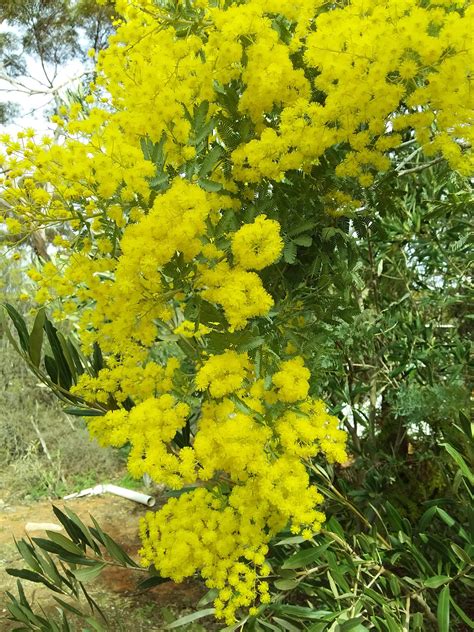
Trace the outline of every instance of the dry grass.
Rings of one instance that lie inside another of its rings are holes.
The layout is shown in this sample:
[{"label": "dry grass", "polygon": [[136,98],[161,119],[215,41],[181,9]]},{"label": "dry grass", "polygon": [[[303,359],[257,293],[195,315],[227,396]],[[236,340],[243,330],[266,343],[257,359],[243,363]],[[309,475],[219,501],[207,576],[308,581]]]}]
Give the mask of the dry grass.
[{"label": "dry grass", "polygon": [[67,416],[63,411],[61,405],[47,389],[40,385],[11,347],[4,336],[0,341],[0,461],[3,465],[0,471],[0,488],[5,500],[35,499],[45,496],[55,497],[82,487],[125,476],[124,460],[116,450],[100,448],[97,443],[90,440],[83,419]]}]

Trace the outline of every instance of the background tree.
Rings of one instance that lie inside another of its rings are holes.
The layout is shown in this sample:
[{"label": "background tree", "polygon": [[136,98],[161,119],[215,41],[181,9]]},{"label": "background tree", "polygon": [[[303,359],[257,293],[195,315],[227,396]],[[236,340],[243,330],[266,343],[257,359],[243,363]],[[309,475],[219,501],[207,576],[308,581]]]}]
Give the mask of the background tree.
[{"label": "background tree", "polygon": [[[109,2],[99,4],[92,0],[3,0],[0,4],[0,23],[5,26],[0,38],[0,79],[3,85],[2,92],[8,96],[8,92],[20,94],[26,102],[29,95],[44,95],[46,104],[53,110],[61,105],[60,95],[64,90],[64,85],[58,81],[58,75],[65,64],[72,59],[85,63],[81,81],[84,86],[92,80],[93,72],[87,67],[88,51],[92,48],[98,51],[106,46],[108,36],[113,32],[111,20],[113,3]],[[7,101],[2,103],[0,111],[4,122],[19,114],[19,109],[12,103]],[[28,64],[33,61],[39,65],[40,71],[31,76]],[[66,83],[78,78],[69,77]]]}]

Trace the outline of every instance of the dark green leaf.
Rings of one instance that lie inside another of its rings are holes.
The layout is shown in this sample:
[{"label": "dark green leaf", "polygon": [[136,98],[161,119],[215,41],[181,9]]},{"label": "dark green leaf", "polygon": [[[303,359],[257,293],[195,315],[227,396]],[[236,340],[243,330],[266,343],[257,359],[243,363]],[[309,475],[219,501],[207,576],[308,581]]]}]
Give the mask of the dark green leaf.
[{"label": "dark green leaf", "polygon": [[174,629],[182,626],[202,618],[213,615],[215,611],[214,607],[208,609],[204,609],[185,616],[167,625],[165,629]]},{"label": "dark green leaf", "polygon": [[26,324],[23,318],[13,306],[7,303],[3,305],[9,315],[18,334],[18,337],[22,350],[28,353],[29,349],[29,336]]},{"label": "dark green leaf", "polygon": [[283,569],[292,569],[305,567],[311,564],[319,558],[322,553],[327,550],[331,543],[326,543],[326,544],[307,549],[301,550],[286,560],[285,561],[282,566]]},{"label": "dark green leaf", "polygon": [[37,313],[29,339],[29,355],[34,366],[39,367],[41,356],[41,352],[43,340],[45,313],[44,308],[40,308]]},{"label": "dark green leaf", "polygon": [[449,586],[445,586],[440,593],[438,600],[437,615],[437,619],[439,628],[439,632],[450,632],[450,591]]},{"label": "dark green leaf", "polygon": [[105,567],[107,565],[104,563],[98,563],[93,566],[85,568],[80,568],[71,571],[76,578],[76,579],[83,583],[86,582],[91,581],[97,578]]}]

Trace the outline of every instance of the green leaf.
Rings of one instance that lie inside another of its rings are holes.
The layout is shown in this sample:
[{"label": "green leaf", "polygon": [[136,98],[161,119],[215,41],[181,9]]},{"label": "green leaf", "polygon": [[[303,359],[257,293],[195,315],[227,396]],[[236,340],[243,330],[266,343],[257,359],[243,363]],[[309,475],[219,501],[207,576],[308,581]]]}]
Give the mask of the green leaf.
[{"label": "green leaf", "polygon": [[61,332],[57,331],[56,333],[60,344],[63,355],[68,367],[70,372],[76,382],[76,367],[69,349],[68,342],[67,340]]},{"label": "green leaf", "polygon": [[85,417],[94,416],[103,416],[105,413],[99,410],[91,408],[71,407],[67,407],[63,409],[65,413],[75,416]]},{"label": "green leaf", "polygon": [[77,580],[84,583],[93,580],[98,577],[107,564],[105,563],[98,563],[93,566],[85,568],[76,569],[71,571]]},{"label": "green leaf", "polygon": [[389,519],[391,526],[397,531],[403,531],[403,527],[402,518],[400,514],[392,504],[387,500],[384,505],[385,510]]},{"label": "green leaf", "polygon": [[16,546],[20,554],[25,561],[30,567],[33,570],[41,574],[41,567],[36,557],[34,549],[28,542],[24,540],[16,541]]},{"label": "green leaf", "polygon": [[49,539],[43,538],[33,538],[33,542],[41,549],[50,553],[61,556],[64,553],[71,553],[66,549],[65,549],[60,545],[53,541]]},{"label": "green leaf", "polygon": [[291,536],[283,539],[276,543],[276,546],[281,546],[291,544],[299,544],[305,542],[305,538],[304,537],[295,535],[297,536]]},{"label": "green leaf", "polygon": [[449,586],[445,586],[442,590],[439,596],[437,610],[437,619],[439,628],[439,632],[449,632],[450,624],[449,626],[450,618],[450,591]]},{"label": "green leaf", "polygon": [[310,247],[312,244],[312,237],[309,235],[302,235],[293,239],[293,243],[297,244],[299,246],[306,247]]},{"label": "green leaf", "polygon": [[44,326],[54,357],[57,366],[59,383],[64,389],[69,390],[72,384],[72,375],[67,361],[64,355],[61,343],[58,337],[56,328],[46,317]]},{"label": "green leaf", "polygon": [[440,443],[450,455],[456,463],[460,469],[464,477],[474,486],[474,474],[468,466],[465,461],[461,454],[451,445],[447,443]]},{"label": "green leaf", "polygon": [[323,615],[323,611],[317,610],[310,608],[301,606],[287,605],[277,605],[272,608],[273,611],[293,618],[300,619],[310,619],[314,620],[321,619]]},{"label": "green leaf", "polygon": [[79,610],[73,606],[69,603],[63,600],[56,596],[52,597],[61,605],[62,609],[67,610],[78,616],[82,618],[84,618],[84,613]]},{"label": "green leaf", "polygon": [[300,234],[311,230],[317,225],[316,222],[310,221],[308,221],[301,224],[290,230],[287,234],[291,237],[293,237]]},{"label": "green leaf", "polygon": [[340,623],[340,632],[369,632],[369,628],[363,625],[363,617],[359,616],[359,617],[352,618]]},{"label": "green leaf", "polygon": [[46,530],[46,534],[51,541],[57,544],[67,551],[73,554],[81,557],[84,555],[84,551],[68,538],[65,536],[59,533]]},{"label": "green leaf", "polygon": [[319,558],[321,554],[329,548],[330,544],[328,541],[328,543],[308,549],[304,549],[299,551],[284,562],[282,566],[283,569],[292,569],[304,567],[309,565]]},{"label": "green leaf", "polygon": [[461,560],[467,564],[473,563],[471,557],[468,553],[455,543],[453,543],[455,542],[451,543],[451,547],[454,552]]},{"label": "green leaf", "polygon": [[138,590],[148,590],[162,584],[170,581],[170,579],[161,577],[159,575],[151,576],[139,582],[137,586]]},{"label": "green leaf", "polygon": [[97,620],[92,617],[86,617],[85,622],[89,625],[97,632],[106,632],[106,630],[111,628],[104,628]]},{"label": "green leaf", "polygon": [[288,242],[287,244],[286,242],[283,252],[283,257],[285,262],[289,264],[294,264],[296,260],[297,251],[297,247],[295,243],[293,242]]},{"label": "green leaf", "polygon": [[18,334],[19,341],[23,351],[28,352],[29,350],[29,336],[26,324],[23,318],[11,304],[6,303],[4,306],[9,315]]},{"label": "green leaf", "polygon": [[40,308],[37,313],[29,339],[29,355],[34,366],[39,367],[41,356],[41,352],[43,341],[45,314],[44,308]]},{"label": "green leaf", "polygon": [[294,579],[279,579],[273,582],[273,583],[275,587],[279,590],[285,591],[287,590],[291,590],[298,586],[298,580]]},{"label": "green leaf", "polygon": [[474,620],[469,617],[456,603],[452,597],[451,597],[450,601],[453,607],[457,614],[469,628],[469,629],[473,630],[474,628]]},{"label": "green leaf", "polygon": [[200,178],[208,176],[212,171],[221,157],[225,154],[224,150],[221,146],[217,145],[211,149],[205,157],[200,167],[198,174]]},{"label": "green leaf", "polygon": [[202,618],[213,615],[215,611],[214,607],[208,609],[204,609],[191,614],[185,616],[167,625],[165,629],[174,629],[182,626]]},{"label": "green leaf", "polygon": [[384,607],[383,609],[384,613],[384,620],[389,632],[400,632],[400,626],[391,615],[388,611],[388,608]]},{"label": "green leaf", "polygon": [[213,181],[203,178],[199,178],[198,181],[199,186],[206,191],[211,192],[217,192],[222,190],[223,186],[221,183]]},{"label": "green leaf", "polygon": [[297,627],[291,623],[283,619],[274,616],[274,620],[279,626],[278,630],[286,630],[289,632],[299,632],[300,628]]},{"label": "green leaf", "polygon": [[77,543],[81,542],[85,545],[87,545],[94,550],[96,554],[100,554],[100,548],[94,540],[89,530],[75,513],[65,507],[65,514],[57,507],[53,505],[53,511],[73,541]]},{"label": "green leaf", "polygon": [[44,576],[36,572],[25,569],[20,569],[6,568],[5,570],[9,575],[30,581],[36,583],[41,583],[48,587],[52,591],[61,593],[62,591]]},{"label": "green leaf", "polygon": [[426,510],[423,514],[420,519],[419,526],[420,531],[424,531],[429,524],[431,523],[432,519],[436,513],[437,509],[437,506],[435,505]]},{"label": "green leaf", "polygon": [[130,566],[134,568],[139,568],[139,565],[132,559],[128,555],[109,535],[102,530],[92,515],[91,518],[96,528],[89,531],[105,546],[112,558],[124,566]]},{"label": "green leaf", "polygon": [[451,580],[449,576],[441,575],[437,575],[428,578],[424,580],[423,585],[428,588],[437,588],[442,585]]},{"label": "green leaf", "polygon": [[45,579],[42,575],[36,572],[26,569],[22,569],[6,568],[5,570],[7,574],[16,577],[37,583],[44,583]]},{"label": "green leaf", "polygon": [[452,528],[456,523],[456,522],[446,511],[439,507],[437,507],[437,513],[438,515],[448,527]]},{"label": "green leaf", "polygon": [[48,355],[45,355],[44,360],[45,367],[48,374],[51,380],[54,384],[58,384],[58,368],[54,358]]}]

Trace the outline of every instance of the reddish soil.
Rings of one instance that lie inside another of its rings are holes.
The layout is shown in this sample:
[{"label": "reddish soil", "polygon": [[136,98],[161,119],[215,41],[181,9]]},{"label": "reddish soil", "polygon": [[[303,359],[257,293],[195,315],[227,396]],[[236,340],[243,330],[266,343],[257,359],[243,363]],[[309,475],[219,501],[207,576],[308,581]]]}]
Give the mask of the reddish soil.
[{"label": "reddish soil", "polygon": [[[137,580],[143,578],[141,573],[109,566],[95,582],[87,585],[91,587],[91,593],[112,620],[108,628],[113,631],[164,630],[166,625],[163,615],[164,611],[179,616],[192,611],[206,591],[200,583],[191,581],[178,585],[168,582],[145,592],[136,591]],[[9,601],[5,593],[6,589],[16,595],[16,579],[3,572],[6,567],[22,567],[22,562],[14,543],[14,538],[19,539],[26,536],[25,526],[28,522],[60,524],[52,510],[53,501],[41,501],[29,504],[8,505],[0,501],[0,628],[2,632],[15,629],[17,624],[13,625],[7,620],[8,612],[5,606]],[[66,501],[58,500],[53,503],[60,508],[66,506],[79,515],[85,524],[92,524],[89,515],[93,515],[103,529],[121,545],[132,558],[138,559],[137,551],[140,547],[138,535],[138,521],[148,508],[121,498],[105,494],[101,496],[87,497]],[[40,584],[25,582],[23,583],[29,601],[50,611],[54,603],[48,590]],[[30,537],[44,537],[44,531],[29,532]],[[187,629],[213,629],[193,626]]]}]

